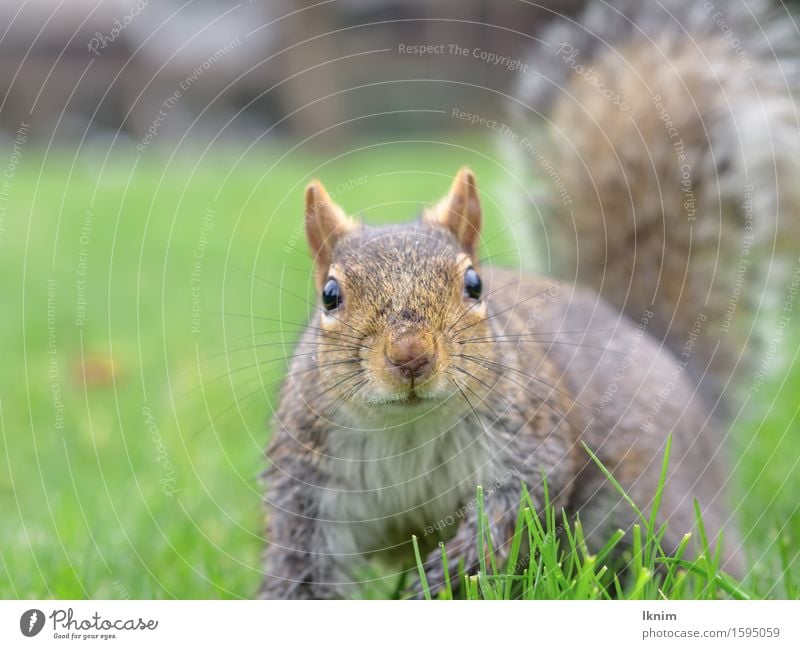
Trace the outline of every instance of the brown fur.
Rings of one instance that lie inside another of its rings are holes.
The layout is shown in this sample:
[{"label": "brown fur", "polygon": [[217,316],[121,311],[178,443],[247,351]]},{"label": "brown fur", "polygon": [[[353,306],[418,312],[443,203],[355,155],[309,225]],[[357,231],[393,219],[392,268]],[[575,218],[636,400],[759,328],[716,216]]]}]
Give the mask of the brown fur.
[{"label": "brown fur", "polygon": [[[727,524],[727,567],[740,567],[735,540],[720,492],[715,431],[705,425],[708,409],[686,374],[675,377],[672,396],[654,414],[651,428],[643,431],[642,420],[676,370],[676,360],[647,335],[637,341],[637,327],[590,292],[565,284],[490,267],[483,269],[484,294],[477,302],[463,295],[463,274],[471,262],[457,236],[463,230],[429,217],[419,224],[381,228],[358,227],[336,238],[328,271],[341,282],[345,303],[331,314],[317,313],[298,349],[317,353],[296,356],[283,389],[270,451],[268,538],[264,597],[330,597],[356,594],[358,567],[371,559],[402,570],[413,566],[410,536],[415,533],[431,554],[428,577],[434,587],[443,583],[436,542],[445,539],[452,562],[463,558],[468,569],[477,566],[477,521],[474,507],[461,517],[447,518],[471,502],[476,484],[494,485],[486,499],[501,557],[508,549],[523,480],[536,503],[543,504],[543,473],[555,504],[582,515],[590,544],[600,546],[608,530],[632,525],[632,513],[584,453],[583,442],[595,450],[645,511],[653,497],[667,432],[674,434],[673,474],[663,504],[664,519],[672,519],[665,545],[672,548],[693,525],[692,498],[700,500],[713,537]],[[416,335],[436,348],[433,375],[412,388],[390,371],[385,353],[393,338]],[[363,475],[397,453],[410,459],[385,468],[390,482],[376,484],[384,470],[365,481]],[[633,358],[611,399],[603,397],[625,354]],[[394,450],[369,454],[383,443]],[[419,457],[432,463],[421,468]]]},{"label": "brown fur", "polygon": [[[762,1],[752,6],[755,18],[741,6],[719,7],[721,19],[734,31],[728,39],[699,2],[679,0],[664,4],[625,0],[608,6],[592,2],[583,20],[586,30],[562,20],[542,36],[550,44],[537,52],[538,65],[565,86],[558,96],[526,79],[521,90],[525,102],[550,117],[540,138],[542,150],[569,192],[568,202],[552,194],[548,234],[553,237],[558,274],[593,288],[635,321],[648,309],[655,311],[648,330],[680,356],[692,330],[700,329],[699,342],[687,358],[689,370],[712,401],[717,401],[733,378],[747,368],[759,338],[752,328],[756,310],[785,284],[784,264],[776,255],[800,248],[800,188],[795,180],[800,170],[800,126],[790,91],[799,89],[796,41],[791,42],[794,55],[784,53],[791,39],[786,19],[774,18]],[[608,89],[622,102],[609,100],[598,88]],[[578,72],[591,69],[592,83]],[[737,56],[736,41],[746,57]]]}]

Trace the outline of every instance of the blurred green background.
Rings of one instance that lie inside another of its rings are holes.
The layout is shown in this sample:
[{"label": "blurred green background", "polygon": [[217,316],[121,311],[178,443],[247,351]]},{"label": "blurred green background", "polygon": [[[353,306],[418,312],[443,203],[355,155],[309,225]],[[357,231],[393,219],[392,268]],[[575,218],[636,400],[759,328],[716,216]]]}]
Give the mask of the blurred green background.
[{"label": "blurred green background", "polygon": [[[341,205],[371,222],[411,219],[423,205],[439,199],[459,165],[470,164],[477,171],[486,212],[486,254],[496,263],[519,265],[531,250],[513,239],[515,221],[507,216],[506,175],[483,141],[384,141],[354,145],[342,156],[292,152],[292,143],[278,143],[239,157],[223,150],[160,160],[158,164],[125,158],[70,157],[31,150],[13,178],[0,245],[3,368],[0,372],[0,512],[0,596],[19,598],[251,597],[259,583],[263,517],[258,480],[274,396],[297,332],[311,310],[310,263],[302,233],[302,189],[312,175],[320,177]],[[732,472],[729,488],[739,507],[753,573],[748,582],[761,596],[782,596],[787,578],[800,579],[795,560],[800,532],[797,496],[800,450],[797,419],[800,366],[787,364],[759,392],[746,420],[737,424],[735,446],[742,459]],[[783,352],[788,361],[798,346],[787,340]]]},{"label": "blurred green background", "polygon": [[[258,581],[263,519],[258,482],[273,398],[297,332],[310,312],[310,263],[302,230],[303,188],[314,172],[345,207],[370,221],[409,220],[445,192],[458,165],[471,163],[490,188],[498,166],[469,143],[386,143],[358,145],[343,157],[286,155],[292,146],[259,151],[241,160],[224,152],[161,161],[157,166],[124,159],[84,159],[30,152],[13,179],[0,247],[0,267],[6,282],[0,305],[4,355],[0,383],[1,430],[0,510],[6,520],[0,528],[0,597],[252,597]],[[515,255],[498,207],[488,198],[490,244],[512,262]]]}]

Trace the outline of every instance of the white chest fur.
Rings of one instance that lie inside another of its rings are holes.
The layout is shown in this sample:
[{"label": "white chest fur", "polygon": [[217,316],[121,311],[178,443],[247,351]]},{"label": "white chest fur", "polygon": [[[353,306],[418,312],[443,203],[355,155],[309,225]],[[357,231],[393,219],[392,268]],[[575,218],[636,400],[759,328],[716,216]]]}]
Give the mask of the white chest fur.
[{"label": "white chest fur", "polygon": [[494,473],[495,457],[487,435],[472,414],[465,417],[423,412],[418,416],[407,416],[396,424],[375,430],[375,421],[351,422],[358,425],[333,429],[328,437],[326,467],[330,479],[330,488],[323,497],[320,514],[327,522],[323,540],[332,553],[390,553],[394,545],[408,542],[412,533],[420,535],[439,532],[458,523],[460,510],[474,499],[476,485],[485,483]]}]

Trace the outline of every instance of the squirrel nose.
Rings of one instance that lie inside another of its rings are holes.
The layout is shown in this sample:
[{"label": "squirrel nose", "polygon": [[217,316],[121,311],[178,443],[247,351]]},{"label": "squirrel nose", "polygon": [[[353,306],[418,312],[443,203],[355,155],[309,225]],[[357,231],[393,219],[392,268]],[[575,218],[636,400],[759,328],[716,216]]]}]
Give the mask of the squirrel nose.
[{"label": "squirrel nose", "polygon": [[431,374],[433,367],[434,353],[432,349],[416,337],[406,337],[389,344],[386,351],[386,357],[392,369],[404,379],[416,379],[425,378]]}]

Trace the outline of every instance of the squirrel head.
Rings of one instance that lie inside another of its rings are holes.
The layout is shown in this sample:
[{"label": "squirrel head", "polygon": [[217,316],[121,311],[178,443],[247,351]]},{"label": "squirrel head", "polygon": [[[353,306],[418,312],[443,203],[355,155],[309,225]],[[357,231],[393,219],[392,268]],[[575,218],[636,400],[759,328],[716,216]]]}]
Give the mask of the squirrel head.
[{"label": "squirrel head", "polygon": [[340,397],[354,407],[382,407],[398,409],[428,405],[463,396],[464,385],[476,392],[482,388],[473,375],[480,375],[482,367],[472,367],[469,372],[457,371],[458,359],[471,352],[484,357],[487,345],[474,342],[490,335],[476,254],[481,228],[481,210],[474,174],[465,167],[458,172],[447,195],[439,203],[425,211],[418,223],[371,228],[347,216],[316,180],[306,190],[305,222],[307,238],[315,263],[315,281],[319,304],[319,317],[312,330],[317,335],[315,357],[323,381]]}]

